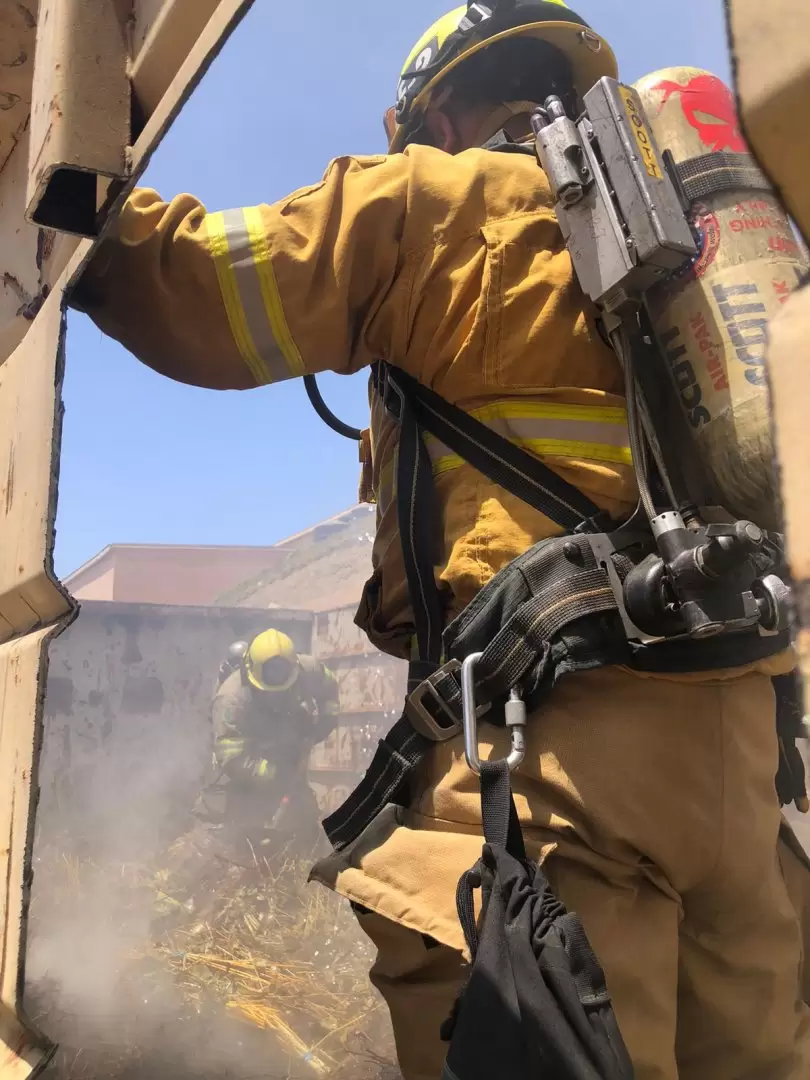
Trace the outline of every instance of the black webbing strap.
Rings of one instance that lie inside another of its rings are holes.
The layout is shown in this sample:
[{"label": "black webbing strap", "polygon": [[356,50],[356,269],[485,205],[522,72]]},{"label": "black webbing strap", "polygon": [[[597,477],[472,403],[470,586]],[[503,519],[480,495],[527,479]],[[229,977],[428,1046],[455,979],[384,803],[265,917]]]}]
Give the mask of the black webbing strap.
[{"label": "black webbing strap", "polygon": [[407,800],[411,774],[427,754],[434,742],[414,729],[409,720],[403,715],[379,743],[371,763],[361,781],[340,807],[321,823],[330,842],[337,851],[351,843],[389,803],[404,805]]},{"label": "black webbing strap", "polygon": [[[408,417],[493,482],[543,514],[566,531],[602,531],[606,523],[597,505],[575,487],[559,476],[539,459],[511,442],[403,372],[388,365],[379,365],[376,377],[377,389],[387,407],[397,400],[407,403]],[[410,462],[400,460],[403,478],[409,470]],[[400,459],[404,455],[400,440]],[[431,463],[425,452],[428,468]]]},{"label": "black webbing strap", "polygon": [[[396,506],[404,566],[413,615],[418,655],[409,665],[408,695],[440,666],[444,615],[442,601],[434,576],[435,536],[442,523],[436,508],[432,466],[409,395],[397,383],[389,382],[381,390],[378,365],[373,372],[374,384],[389,412],[395,416],[400,426],[396,464]],[[407,800],[410,777],[433,744],[433,740],[415,730],[404,713],[379,744],[370,765],[361,781],[339,808],[323,821],[323,829],[337,851],[352,842],[389,803],[404,804]]]},{"label": "black webbing strap", "polygon": [[683,189],[690,203],[714,194],[730,190],[741,190],[772,191],[771,186],[751,155],[743,153],[734,153],[717,151],[680,162],[675,167]]},{"label": "black webbing strap", "polygon": [[[494,762],[482,762],[480,776],[482,825],[485,843],[500,849],[504,849],[518,861],[525,862],[527,857],[523,835],[511,788],[510,774],[506,761],[502,759]],[[491,881],[483,880],[482,866],[480,862],[476,867],[462,875],[457,885],[456,898],[457,911],[466,943],[472,957],[476,956],[479,947],[478,928],[478,918],[475,902],[476,889],[482,889],[482,909],[486,910]]]},{"label": "black webbing strap", "polygon": [[396,464],[396,496],[397,518],[408,590],[413,612],[419,662],[438,666],[442,652],[443,607],[434,574],[436,537],[441,524],[437,511],[431,460],[427,452],[410,396],[402,391],[397,384],[389,381],[388,390],[396,399],[388,403],[400,425]]},{"label": "black webbing strap", "polygon": [[[422,437],[423,428],[497,484],[546,515],[567,532],[599,529],[600,508],[541,462],[399,370],[380,363],[374,370],[374,385],[386,409],[400,424],[396,469],[397,510],[405,570],[413,612],[419,658],[409,670],[409,693],[440,666],[444,607],[434,577],[435,530],[439,526],[431,462]],[[381,742],[364,777],[343,805],[322,823],[332,845],[338,850],[354,840],[389,802],[406,802],[409,778],[435,740],[415,730],[406,714],[402,716]],[[457,707],[460,692],[453,686],[443,697]]]},{"label": "black webbing strap", "polygon": [[526,861],[526,853],[522,831],[512,793],[509,768],[505,760],[501,759],[493,762],[482,762],[480,774],[482,820],[485,843],[505,848],[512,856],[520,861]]},{"label": "black webbing strap", "polygon": [[510,137],[504,129],[503,128],[482,145],[481,149],[497,152],[514,153],[526,155],[536,158],[537,154],[533,139],[529,142],[518,142]]},{"label": "black webbing strap", "polygon": [[[488,642],[479,663],[481,678],[476,680],[481,704],[487,705],[521,680],[532,666],[538,668],[538,679],[546,675],[550,641],[565,627],[589,615],[616,612],[616,602],[606,571],[585,555],[589,550],[585,536],[572,537],[573,546],[583,554],[582,561],[569,562],[563,552],[565,540],[549,541],[539,559],[541,566],[533,569],[529,552],[513,564],[513,572],[536,593],[502,623],[497,607],[492,604],[491,587],[481,591],[461,617],[472,634],[479,623]],[[436,740],[416,729],[408,713],[402,716],[379,745],[367,773],[343,805],[322,823],[333,846],[339,850],[353,841],[389,802],[403,804],[407,799],[409,778]],[[461,715],[461,691],[458,678],[449,672],[450,664],[427,676],[427,680],[455,717]],[[491,633],[488,628],[490,618],[499,624]]]}]

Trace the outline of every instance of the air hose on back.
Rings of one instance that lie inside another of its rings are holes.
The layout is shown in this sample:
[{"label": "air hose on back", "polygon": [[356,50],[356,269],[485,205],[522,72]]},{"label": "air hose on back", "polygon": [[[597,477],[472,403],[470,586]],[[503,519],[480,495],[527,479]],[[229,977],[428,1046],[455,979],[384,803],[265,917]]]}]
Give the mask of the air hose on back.
[{"label": "air hose on back", "polygon": [[344,423],[330,410],[323,398],[317,385],[317,381],[313,375],[308,375],[303,378],[305,388],[310,402],[320,418],[336,433],[346,438],[359,442],[362,437],[361,430]]}]

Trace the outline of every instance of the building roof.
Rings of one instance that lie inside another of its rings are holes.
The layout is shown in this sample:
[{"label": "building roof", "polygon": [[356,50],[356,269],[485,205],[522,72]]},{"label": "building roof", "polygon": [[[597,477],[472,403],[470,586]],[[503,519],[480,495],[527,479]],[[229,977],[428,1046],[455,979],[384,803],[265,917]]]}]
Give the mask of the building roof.
[{"label": "building roof", "polygon": [[357,505],[338,515],[281,541],[274,550],[288,552],[282,563],[271,566],[217,598],[218,603],[255,607],[287,606],[322,611],[358,602],[363,586],[371,573],[371,551],[375,529],[374,506]]},{"label": "building roof", "polygon": [[271,552],[275,550],[275,545],[186,545],[139,543],[114,543],[108,545],[68,575],[63,582],[68,588],[75,579],[83,578],[89,570],[98,568],[99,564],[112,560],[116,554],[132,551],[156,552],[165,551],[174,555],[183,552],[191,553],[196,552],[208,553],[223,552]]},{"label": "building roof", "polygon": [[[137,601],[142,597],[154,603],[177,603],[322,611],[356,603],[371,572],[371,554],[375,525],[375,507],[361,503],[269,546],[133,544],[110,544],[67,577],[66,587],[84,599]],[[178,578],[202,574],[200,563],[227,561],[229,555],[234,556],[233,577],[220,581],[219,589],[202,581],[193,595],[177,594]],[[114,574],[116,584],[109,596],[92,593],[92,585],[107,575]],[[140,579],[127,580],[118,585],[119,578],[135,565],[141,566]],[[167,564],[161,573],[149,572],[145,581],[143,566],[162,566],[161,553],[165,553]],[[239,569],[251,575],[239,582]],[[174,569],[180,560],[184,574]]]}]

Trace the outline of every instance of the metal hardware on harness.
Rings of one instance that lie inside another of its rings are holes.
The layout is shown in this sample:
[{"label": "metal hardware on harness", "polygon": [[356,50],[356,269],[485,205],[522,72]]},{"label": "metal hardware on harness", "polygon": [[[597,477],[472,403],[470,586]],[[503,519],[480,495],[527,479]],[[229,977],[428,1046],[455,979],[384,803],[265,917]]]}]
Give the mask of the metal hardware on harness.
[{"label": "metal hardware on harness", "polygon": [[[628,641],[648,645],[659,643],[665,639],[662,635],[651,635],[644,632],[637,626],[628,613],[624,592],[624,586],[613,559],[614,555],[621,549],[615,545],[618,537],[625,531],[620,530],[612,535],[606,534],[587,535],[586,539],[598,564],[606,571],[617,604],[618,610]],[[632,524],[632,520],[626,527],[632,543],[633,535],[629,528]]]},{"label": "metal hardware on harness", "polygon": [[[462,719],[445,699],[433,681],[436,676],[458,676],[462,669],[461,662],[452,658],[433,675],[424,680],[408,695],[405,706],[405,712],[412,726],[418,733],[435,742],[447,741],[462,732]],[[477,718],[485,715],[491,708],[491,704],[481,704],[476,711]]]},{"label": "metal hardware on harness", "polygon": [[592,182],[593,176],[586,159],[583,146],[575,123],[566,114],[560,99],[549,99],[548,108],[535,113],[532,117],[532,126],[539,144],[543,146],[543,159],[549,181],[557,199],[565,207],[573,206],[583,198],[586,186]]},{"label": "metal hardware on harness", "polygon": [[776,634],[790,625],[791,591],[782,579],[775,575],[768,574],[755,583],[752,589],[758,609],[760,623],[765,633]]},{"label": "metal hardware on harness", "polygon": [[697,255],[697,248],[677,190],[654,143],[639,96],[634,89],[605,76],[584,97],[585,115],[576,122],[566,115],[561,99],[552,96],[532,118],[539,160],[551,183],[557,214],[578,278],[586,294],[600,307],[611,311],[672,273]]},{"label": "metal hardware on harness", "polygon": [[[741,521],[705,526],[692,505],[696,502],[680,461],[664,452],[657,434],[679,410],[664,356],[656,343],[645,301],[646,292],[694,259],[697,250],[672,156],[659,152],[639,94],[632,88],[605,76],[584,96],[584,114],[577,120],[567,115],[562,100],[553,95],[531,116],[538,158],[551,186],[555,209],[580,285],[599,310],[608,339],[620,359],[625,377],[630,448],[643,508],[657,550],[638,563],[620,583],[612,559],[612,537],[596,537],[592,544],[593,554],[608,573],[628,641],[649,644],[685,635],[697,641],[723,633],[777,634],[784,625],[790,594],[767,550],[768,540],[754,522]],[[656,471],[666,499],[662,508],[654,499]],[[660,384],[665,395],[648,392]]]},{"label": "metal hardware on harness", "polygon": [[[425,679],[406,697],[405,712],[412,726],[416,731],[435,742],[447,741],[461,732],[463,723],[438,692],[430,679]],[[453,659],[442,669],[449,674],[457,674],[461,669],[461,663]],[[426,704],[429,700],[434,707],[434,711],[430,710]]]},{"label": "metal hardware on harness", "polygon": [[[461,666],[462,708],[465,752],[465,758],[470,769],[478,775],[481,771],[481,763],[478,751],[478,736],[477,723],[478,715],[475,704],[475,666],[484,654],[479,652],[472,654],[466,658]],[[511,750],[506,760],[509,771],[515,771],[525,759],[525,749],[526,707],[521,697],[519,689],[515,687],[511,690],[509,700],[505,706],[505,721],[511,732]]]}]

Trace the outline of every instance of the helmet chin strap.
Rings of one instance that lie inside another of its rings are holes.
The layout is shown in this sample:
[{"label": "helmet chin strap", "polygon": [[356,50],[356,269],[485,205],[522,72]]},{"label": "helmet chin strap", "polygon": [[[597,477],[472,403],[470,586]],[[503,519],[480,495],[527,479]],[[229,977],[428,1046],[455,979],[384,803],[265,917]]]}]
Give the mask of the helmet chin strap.
[{"label": "helmet chin strap", "polygon": [[484,120],[472,141],[472,145],[481,147],[485,144],[512,119],[518,116],[529,116],[538,106],[537,102],[525,101],[515,101],[511,102],[505,102],[495,108]]}]

